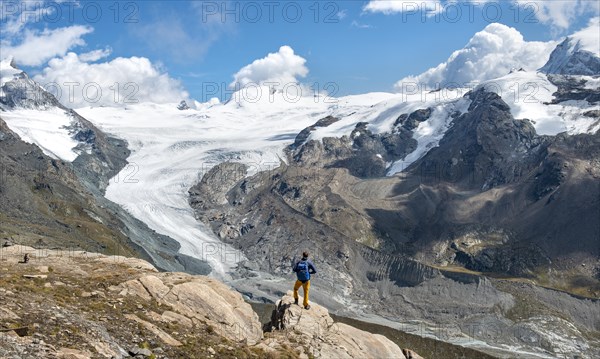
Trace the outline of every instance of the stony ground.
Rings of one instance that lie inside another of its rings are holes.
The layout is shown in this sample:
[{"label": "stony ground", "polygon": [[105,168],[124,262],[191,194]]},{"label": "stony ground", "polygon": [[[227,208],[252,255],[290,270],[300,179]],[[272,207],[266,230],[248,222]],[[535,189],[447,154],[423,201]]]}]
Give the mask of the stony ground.
[{"label": "stony ground", "polygon": [[[158,274],[154,268],[142,260],[120,257],[101,257],[83,252],[53,252],[37,251],[27,247],[14,246],[0,250],[0,358],[99,358],[122,357],[161,358],[262,358],[267,356],[297,358],[299,353],[281,348],[269,355],[263,349],[219,335],[219,329],[211,320],[187,322],[174,312],[169,320],[169,308],[155,300],[148,300],[122,291],[120,284],[150,274]],[[30,254],[28,263],[19,263],[26,252]]]},{"label": "stony ground", "polygon": [[271,323],[263,324],[258,315],[240,294],[218,280],[209,277],[172,272],[159,272],[149,263],[140,259],[104,255],[80,251],[51,251],[15,245],[0,248],[0,358],[14,359],[45,358],[212,358],[295,358],[300,359],[323,358],[422,358],[413,351],[401,348],[402,343],[333,320],[325,308],[312,301],[310,311],[295,304],[289,293],[282,298],[273,312]]}]

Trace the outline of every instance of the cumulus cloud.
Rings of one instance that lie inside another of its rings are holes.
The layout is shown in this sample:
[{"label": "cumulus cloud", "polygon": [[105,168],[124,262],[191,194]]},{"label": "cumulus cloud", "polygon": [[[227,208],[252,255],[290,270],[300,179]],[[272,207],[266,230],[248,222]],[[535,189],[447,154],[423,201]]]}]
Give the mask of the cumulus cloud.
[{"label": "cumulus cloud", "polygon": [[[38,75],[33,78],[52,92],[56,93],[62,103],[69,107],[100,106],[118,106],[140,102],[169,103],[178,102],[189,97],[179,81],[172,78],[149,60],[143,57],[117,58],[107,62],[97,63],[88,63],[77,54],[70,52],[64,57],[52,59],[44,70]],[[88,60],[95,56],[87,56]]]},{"label": "cumulus cloud", "polygon": [[411,83],[418,83],[424,85],[431,89],[448,86],[462,86],[467,84],[491,79],[506,75],[514,68],[523,68],[527,70],[535,70],[541,67],[548,61],[550,53],[556,46],[557,42],[526,42],[520,32],[513,28],[500,24],[494,23],[489,25],[483,30],[475,34],[464,48],[454,52],[447,61],[417,76],[410,76],[399,81],[394,85],[398,91],[402,91],[402,86]]},{"label": "cumulus cloud", "polygon": [[281,84],[296,83],[298,77],[305,77],[309,71],[305,65],[306,61],[303,57],[296,55],[291,47],[287,46],[282,46],[277,53],[270,53],[265,57],[257,60],[239,70],[234,76],[234,80],[230,85],[233,89],[237,86],[243,87],[252,83],[259,84],[263,84],[267,82],[275,82]]},{"label": "cumulus cloud", "polygon": [[40,66],[50,59],[57,56],[63,56],[73,47],[85,45],[85,41],[81,38],[94,30],[90,26],[74,25],[50,30],[48,29],[40,31],[26,29],[21,42],[16,45],[12,44],[7,40],[3,40],[1,44],[2,48],[2,56],[7,57],[12,56],[19,65],[32,66]]}]

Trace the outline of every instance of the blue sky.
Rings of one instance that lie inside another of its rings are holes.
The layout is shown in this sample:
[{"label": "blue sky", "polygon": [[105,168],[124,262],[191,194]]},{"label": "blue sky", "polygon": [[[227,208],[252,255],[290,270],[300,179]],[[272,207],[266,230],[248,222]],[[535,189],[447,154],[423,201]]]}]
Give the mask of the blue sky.
[{"label": "blue sky", "polygon": [[[283,45],[288,45],[305,60],[310,73],[301,81],[308,84],[318,83],[320,88],[329,82],[337,83],[338,95],[380,91],[392,91],[395,81],[410,75],[416,75],[446,60],[452,52],[463,47],[474,34],[494,21],[517,29],[527,41],[545,41],[556,39],[584,26],[591,17],[597,16],[597,6],[589,7],[576,1],[563,2],[563,8],[554,8],[541,2],[520,6],[511,1],[489,2],[476,6],[467,0],[453,5],[441,0],[436,16],[426,16],[407,2],[400,9],[398,0],[387,9],[369,11],[369,1],[308,2],[143,1],[62,3],[42,6],[53,9],[51,15],[41,17],[39,21],[23,21],[23,28],[13,34],[3,31],[1,37],[5,50],[22,40],[23,32],[83,25],[93,28],[92,32],[80,36],[84,42],[69,47],[68,51],[83,53],[98,49],[110,49],[110,55],[98,61],[109,61],[114,58],[137,56],[146,57],[172,78],[180,81],[194,99],[207,100],[202,88],[207,83],[229,84],[238,70],[255,60],[277,51]],[[14,2],[2,0],[2,24],[6,30],[12,15],[19,16]],[[34,74],[41,72],[45,64],[22,67]],[[582,7],[565,20],[564,8]],[[415,0],[418,10],[424,10],[429,4]],[[230,12],[221,14],[227,8]]]}]

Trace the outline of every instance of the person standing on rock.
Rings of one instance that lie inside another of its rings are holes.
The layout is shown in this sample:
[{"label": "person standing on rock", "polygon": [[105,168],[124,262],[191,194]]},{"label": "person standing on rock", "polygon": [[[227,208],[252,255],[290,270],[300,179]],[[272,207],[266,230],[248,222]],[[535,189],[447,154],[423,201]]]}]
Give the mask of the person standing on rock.
[{"label": "person standing on rock", "polygon": [[303,287],[304,296],[303,305],[306,310],[310,309],[309,300],[310,278],[311,274],[317,274],[316,268],[312,262],[308,258],[308,253],[303,251],[302,259],[295,264],[293,270],[297,276],[297,281],[295,282],[293,294],[295,300],[295,304],[298,305],[298,291],[301,286]]}]

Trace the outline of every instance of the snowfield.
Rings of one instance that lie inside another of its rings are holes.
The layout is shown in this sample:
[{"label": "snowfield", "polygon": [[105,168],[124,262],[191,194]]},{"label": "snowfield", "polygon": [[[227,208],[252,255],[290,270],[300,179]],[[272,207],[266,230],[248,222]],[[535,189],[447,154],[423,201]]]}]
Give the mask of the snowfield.
[{"label": "snowfield", "polygon": [[[482,86],[489,91],[497,93],[510,106],[512,115],[517,119],[527,119],[532,121],[537,133],[541,135],[555,135],[562,132],[566,132],[572,135],[583,133],[594,133],[600,129],[600,124],[593,118],[582,115],[599,107],[591,105],[586,101],[570,101],[557,104],[550,104],[558,88],[550,82],[545,74],[537,72],[531,72],[517,71],[503,77],[482,83],[478,88]],[[580,77],[586,81],[586,87],[598,88],[598,79],[587,76]]]},{"label": "snowfield", "polygon": [[53,158],[71,162],[75,160],[79,154],[73,150],[80,143],[71,137],[67,128],[73,120],[72,116],[63,109],[55,108],[51,108],[44,111],[29,109],[23,109],[7,112],[1,112],[1,116],[12,130],[26,142],[35,144],[43,150],[45,154]]}]

